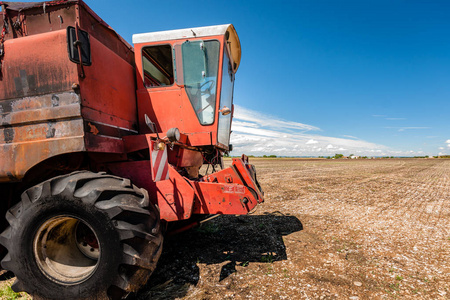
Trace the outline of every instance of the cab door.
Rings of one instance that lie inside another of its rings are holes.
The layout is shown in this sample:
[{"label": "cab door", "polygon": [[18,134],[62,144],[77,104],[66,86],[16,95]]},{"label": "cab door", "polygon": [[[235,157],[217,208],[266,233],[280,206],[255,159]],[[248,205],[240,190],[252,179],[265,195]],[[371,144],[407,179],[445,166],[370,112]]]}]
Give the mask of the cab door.
[{"label": "cab door", "polygon": [[234,79],[235,73],[232,67],[229,56],[228,47],[225,46],[223,55],[222,72],[222,84],[221,89],[219,109],[218,120],[218,144],[223,148],[228,149],[229,145],[230,136],[231,130],[231,125],[232,113],[230,113],[232,108],[233,102]]}]

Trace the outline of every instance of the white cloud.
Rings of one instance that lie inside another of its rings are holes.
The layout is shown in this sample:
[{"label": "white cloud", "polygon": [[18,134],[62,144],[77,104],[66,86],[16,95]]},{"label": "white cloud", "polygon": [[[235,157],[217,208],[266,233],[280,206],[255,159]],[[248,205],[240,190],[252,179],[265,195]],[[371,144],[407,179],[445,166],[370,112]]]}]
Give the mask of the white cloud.
[{"label": "white cloud", "polygon": [[233,144],[233,155],[238,155],[242,153],[246,153],[254,155],[265,155],[276,154],[282,156],[305,156],[334,155],[336,151],[347,151],[361,154],[368,153],[372,150],[379,150],[380,153],[389,150],[385,146],[365,141],[352,136],[345,138],[332,137],[316,134],[322,130],[315,126],[297,122],[281,119],[241,107],[236,105],[232,125],[231,143]]},{"label": "white cloud", "polygon": [[448,148],[450,148],[450,139],[445,142],[446,143]]},{"label": "white cloud", "polygon": [[309,139],[311,140],[308,140],[305,144],[309,145],[312,144],[316,144],[319,142],[313,139]]},{"label": "white cloud", "polygon": [[281,129],[290,129],[304,131],[317,131],[321,130],[317,127],[297,122],[287,121],[265,114],[251,110],[245,108],[237,105],[235,105],[234,119],[243,121],[250,122],[254,125],[258,125],[262,127],[268,127],[274,129],[278,128]]},{"label": "white cloud", "polygon": [[258,126],[258,124],[247,122],[243,122],[236,120],[233,121],[233,122],[235,126],[241,126],[250,127],[257,128]]}]

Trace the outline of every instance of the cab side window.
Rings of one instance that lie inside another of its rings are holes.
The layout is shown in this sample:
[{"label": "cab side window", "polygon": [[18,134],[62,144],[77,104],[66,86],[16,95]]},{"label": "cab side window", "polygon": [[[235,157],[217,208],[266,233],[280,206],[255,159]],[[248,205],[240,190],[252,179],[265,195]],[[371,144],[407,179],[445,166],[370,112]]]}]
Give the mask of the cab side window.
[{"label": "cab side window", "polygon": [[172,54],[172,49],[170,45],[159,45],[157,46],[152,46],[143,48],[142,55],[143,66],[144,74],[144,85],[146,88],[166,86],[172,85],[174,82],[173,59]]}]

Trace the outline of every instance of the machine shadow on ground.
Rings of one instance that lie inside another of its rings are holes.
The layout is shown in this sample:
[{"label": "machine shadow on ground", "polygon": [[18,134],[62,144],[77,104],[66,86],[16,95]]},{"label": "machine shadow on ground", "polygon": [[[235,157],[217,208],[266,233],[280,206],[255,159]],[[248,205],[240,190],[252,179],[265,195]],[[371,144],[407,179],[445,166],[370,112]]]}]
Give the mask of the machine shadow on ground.
[{"label": "machine shadow on ground", "polygon": [[199,283],[200,273],[198,264],[215,264],[222,265],[216,276],[218,283],[236,271],[236,266],[245,266],[252,262],[265,263],[287,259],[283,236],[302,230],[303,226],[300,220],[294,216],[284,215],[278,212],[262,215],[230,216],[221,216],[209,222],[205,223],[200,227],[166,238],[162,255],[158,263],[157,268],[144,288],[136,294],[130,295],[127,299],[173,299],[185,296],[190,286]]}]

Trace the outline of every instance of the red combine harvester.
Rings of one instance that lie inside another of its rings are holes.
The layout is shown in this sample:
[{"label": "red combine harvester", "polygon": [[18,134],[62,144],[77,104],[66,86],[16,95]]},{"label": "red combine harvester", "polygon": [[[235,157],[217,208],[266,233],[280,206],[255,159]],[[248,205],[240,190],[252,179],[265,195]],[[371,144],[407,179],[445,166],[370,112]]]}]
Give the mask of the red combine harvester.
[{"label": "red combine harvester", "polygon": [[222,156],[231,150],[229,140],[233,109],[233,86],[241,55],[240,41],[232,24],[134,35],[132,48],[81,0],[67,0],[36,3],[2,2],[0,48],[0,173],[1,212],[7,216],[1,221],[2,267],[13,272],[17,278],[13,286],[14,291],[24,291],[39,299],[119,299],[144,285],[155,268],[161,252],[164,234],[185,230],[216,215],[227,214],[246,214],[263,201],[263,193],[256,179],[255,169],[244,155],[241,159],[233,159],[231,167],[224,168]]}]

